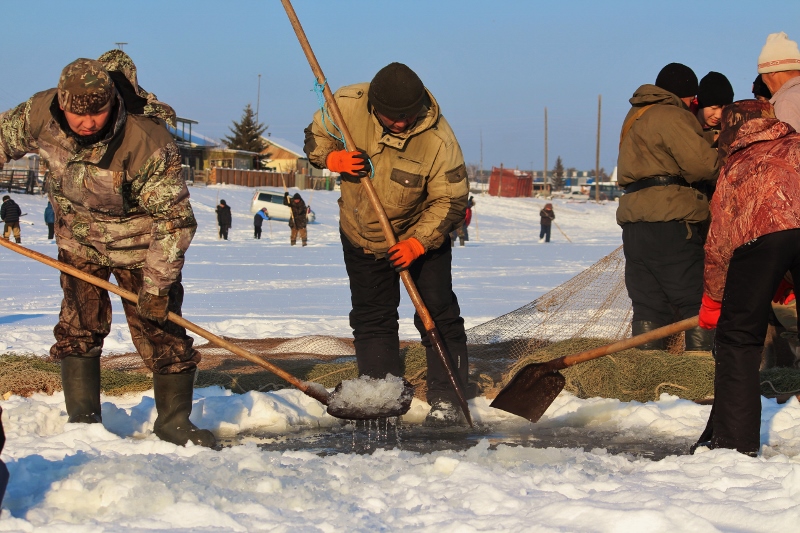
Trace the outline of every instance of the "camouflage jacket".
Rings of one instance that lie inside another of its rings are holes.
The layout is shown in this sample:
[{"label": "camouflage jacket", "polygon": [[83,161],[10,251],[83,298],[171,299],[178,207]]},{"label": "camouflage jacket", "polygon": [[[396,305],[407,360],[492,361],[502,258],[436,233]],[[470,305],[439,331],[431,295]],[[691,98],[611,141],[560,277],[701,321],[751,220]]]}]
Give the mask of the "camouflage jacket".
[{"label": "camouflage jacket", "polygon": [[[15,108],[0,114],[0,164],[37,150],[46,168],[46,188],[55,213],[55,231],[58,247],[79,255],[101,265],[133,269],[142,267],[146,290],[153,294],[166,294],[171,284],[177,279],[184,264],[184,255],[194,235],[196,223],[189,201],[189,193],[182,176],[179,151],[161,118],[139,114],[129,114],[115,80],[116,107],[110,118],[113,122],[106,136],[95,144],[80,146],[73,137],[64,133],[68,127],[59,108],[56,88],[41,92]],[[150,110],[159,108],[155,99],[143,98]],[[175,114],[167,105],[160,109],[163,115]]]},{"label": "camouflage jacket", "polygon": [[[466,169],[460,147],[451,128],[443,116],[433,96],[428,92],[429,103],[412,127],[401,134],[387,134],[371,110],[367,99],[368,83],[345,86],[336,92],[335,97],[356,146],[348,149],[363,149],[370,156],[374,169],[373,186],[399,241],[414,237],[428,250],[440,247],[449,233],[464,219],[469,190]],[[343,181],[341,185],[340,212],[340,225],[343,232],[352,243],[379,255],[384,255],[388,248],[376,214],[363,187],[358,183]],[[306,130],[304,150],[312,163],[319,168],[325,167],[328,154],[343,147],[342,143],[328,135],[321,121],[321,114],[318,110],[311,125]],[[335,131],[332,125],[326,124],[328,130]]]}]

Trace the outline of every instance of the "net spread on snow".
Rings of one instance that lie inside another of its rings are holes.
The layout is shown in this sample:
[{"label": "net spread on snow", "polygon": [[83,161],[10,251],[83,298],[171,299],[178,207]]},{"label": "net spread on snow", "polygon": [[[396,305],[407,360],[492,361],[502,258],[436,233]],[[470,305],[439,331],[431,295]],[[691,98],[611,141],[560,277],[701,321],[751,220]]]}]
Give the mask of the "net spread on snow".
[{"label": "net spread on snow", "polygon": [[[491,398],[526,364],[545,361],[580,352],[629,337],[632,308],[624,283],[624,254],[621,246],[586,270],[526,305],[467,331],[471,381],[477,384],[479,394]],[[667,351],[646,351],[631,349],[561,370],[567,381],[565,389],[581,397],[604,397],[624,400],[651,401],[666,393],[693,400],[701,400],[713,394],[714,360],[709,356],[683,353],[683,333],[669,339]],[[298,338],[226,339],[259,356],[269,360],[300,379],[332,389],[342,382],[360,383],[352,339],[314,335]],[[238,393],[249,391],[266,391],[289,387],[288,383],[260,367],[216,346],[204,344],[196,346],[202,357],[195,387],[221,386]],[[50,393],[60,389],[60,365],[37,357],[21,357],[17,355],[0,356],[0,393],[29,394],[40,391]],[[106,395],[145,390],[152,388],[152,380],[137,353],[102,357],[102,387]],[[400,356],[404,363],[404,376],[415,388],[415,396],[425,400],[426,364],[425,348],[418,342],[402,341]],[[800,371],[790,368],[773,368],[762,372],[762,395],[772,396],[800,391]]]}]

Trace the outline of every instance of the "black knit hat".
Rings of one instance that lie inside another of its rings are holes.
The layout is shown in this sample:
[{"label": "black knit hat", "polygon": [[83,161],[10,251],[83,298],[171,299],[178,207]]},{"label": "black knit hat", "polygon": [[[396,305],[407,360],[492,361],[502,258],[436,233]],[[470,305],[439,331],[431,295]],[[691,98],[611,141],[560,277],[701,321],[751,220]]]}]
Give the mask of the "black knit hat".
[{"label": "black knit hat", "polygon": [[772,99],[772,93],[763,81],[760,73],[753,82],[752,88],[752,92],[754,97],[762,97],[768,99]]},{"label": "black knit hat", "polygon": [[704,108],[714,106],[723,106],[733,103],[734,91],[728,79],[722,73],[711,71],[700,80],[697,93],[698,104],[700,108]]},{"label": "black knit hat", "polygon": [[420,111],[426,99],[426,92],[423,84],[419,77],[406,65],[394,62],[381,69],[371,81],[368,93],[369,101],[376,111],[383,115],[392,119],[400,119],[412,116]]},{"label": "black knit hat", "polygon": [[696,76],[692,69],[685,65],[678,63],[670,63],[663,68],[659,73],[656,80],[655,85],[674,94],[680,98],[692,97],[697,94],[698,86],[698,81]]}]

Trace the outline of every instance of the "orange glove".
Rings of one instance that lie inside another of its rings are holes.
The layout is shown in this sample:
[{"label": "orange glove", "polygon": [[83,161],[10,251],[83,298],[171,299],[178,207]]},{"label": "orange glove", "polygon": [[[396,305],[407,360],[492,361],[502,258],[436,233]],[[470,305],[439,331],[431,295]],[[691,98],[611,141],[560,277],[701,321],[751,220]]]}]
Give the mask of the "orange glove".
[{"label": "orange glove", "polygon": [[397,243],[388,250],[388,258],[394,268],[398,272],[408,268],[415,260],[426,252],[423,246],[416,238],[412,237],[408,239]]},{"label": "orange glove", "polygon": [[716,328],[721,312],[721,303],[712,299],[706,294],[704,292],[699,313],[699,325],[701,328],[710,330]]},{"label": "orange glove", "polygon": [[370,174],[371,165],[367,154],[362,150],[353,151],[339,150],[330,153],[326,159],[326,165],[329,170],[342,174],[344,179],[350,178],[352,180],[367,176]]},{"label": "orange glove", "polygon": [[794,288],[793,284],[789,283],[786,279],[782,279],[774,296],[772,300],[775,303],[779,304],[786,305],[790,303],[795,300]]}]

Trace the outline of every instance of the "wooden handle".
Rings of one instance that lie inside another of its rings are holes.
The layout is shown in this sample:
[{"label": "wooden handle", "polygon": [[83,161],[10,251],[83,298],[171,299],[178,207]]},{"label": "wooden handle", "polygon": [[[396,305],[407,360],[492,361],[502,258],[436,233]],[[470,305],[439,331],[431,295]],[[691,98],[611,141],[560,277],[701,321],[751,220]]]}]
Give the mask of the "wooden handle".
[{"label": "wooden handle", "polygon": [[[280,377],[303,392],[319,400],[316,388],[310,390],[310,384],[301,380],[244,349],[210,332],[170,311],[167,316],[168,320],[193,332],[204,338],[213,344],[230,351],[266,369]],[[138,299],[137,295],[107,281],[82,271],[72,266],[4,239],[0,239],[0,245],[20,254],[55,268],[65,273],[111,292],[129,301],[136,303]]]},{"label": "wooden handle", "polygon": [[698,315],[636,336],[590,350],[563,357],[563,368],[569,367],[584,362],[641,345],[651,341],[660,339],[698,326]]},{"label": "wooden handle", "polygon": [[[330,113],[344,136],[348,149],[355,150],[356,145],[347,127],[337,103],[311,47],[305,33],[293,8],[290,0],[281,0],[290,21],[313,72],[318,84],[323,85],[323,94]],[[360,181],[377,216],[385,238],[390,248],[397,243],[396,236],[369,177],[361,177]],[[408,271],[401,271],[400,276],[418,315],[419,315],[427,331],[434,329],[435,324],[419,292]]]}]

